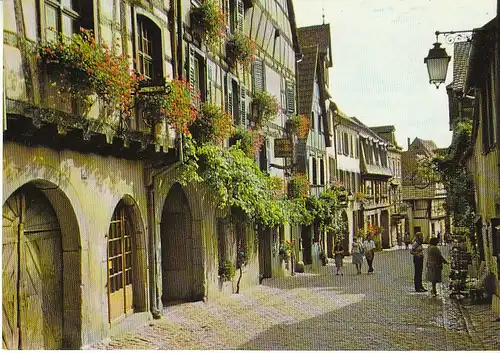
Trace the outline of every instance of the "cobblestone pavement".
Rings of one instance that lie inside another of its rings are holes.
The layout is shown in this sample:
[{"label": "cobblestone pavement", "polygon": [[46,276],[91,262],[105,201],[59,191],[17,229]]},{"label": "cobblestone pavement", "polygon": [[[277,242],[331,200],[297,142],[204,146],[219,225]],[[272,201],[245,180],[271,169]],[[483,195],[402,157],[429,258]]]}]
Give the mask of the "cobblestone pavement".
[{"label": "cobblestone pavement", "polygon": [[200,302],[188,303],[167,307],[164,311],[162,318],[136,330],[89,348],[96,349],[184,349],[339,350],[500,350],[500,323],[496,322],[487,305],[472,305],[460,306],[456,300],[450,299],[445,283],[438,288],[438,297],[433,297],[428,293],[414,293],[412,279],[412,260],[408,250],[396,250],[376,254],[374,262],[375,274],[366,274],[366,264],[362,275],[356,275],[354,266],[346,259],[345,276],[335,276],[332,263],[320,268],[317,274],[307,273],[285,278],[264,280],[263,285],[243,290],[241,294],[213,298],[207,303]]}]

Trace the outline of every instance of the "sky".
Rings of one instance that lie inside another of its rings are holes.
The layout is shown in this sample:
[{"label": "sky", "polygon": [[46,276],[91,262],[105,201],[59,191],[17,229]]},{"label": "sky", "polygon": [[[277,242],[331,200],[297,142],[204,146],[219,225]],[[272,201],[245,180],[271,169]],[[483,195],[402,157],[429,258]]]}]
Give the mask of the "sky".
[{"label": "sky", "polygon": [[[397,143],[407,150],[407,137],[412,140],[416,137],[433,140],[441,149],[450,145],[452,134],[449,129],[448,101],[445,87],[452,79],[453,60],[449,65],[447,79],[438,89],[429,84],[427,70],[424,59],[435,40],[435,31],[467,30],[481,27],[495,17],[497,0],[294,0],[297,27],[316,25],[323,23],[322,17],[324,8],[325,22],[331,25],[333,66],[330,70],[330,91],[339,109],[349,116],[355,116],[368,126],[395,125]],[[443,44],[448,54],[453,57],[453,45]],[[439,41],[444,44],[444,38],[441,34]]]}]

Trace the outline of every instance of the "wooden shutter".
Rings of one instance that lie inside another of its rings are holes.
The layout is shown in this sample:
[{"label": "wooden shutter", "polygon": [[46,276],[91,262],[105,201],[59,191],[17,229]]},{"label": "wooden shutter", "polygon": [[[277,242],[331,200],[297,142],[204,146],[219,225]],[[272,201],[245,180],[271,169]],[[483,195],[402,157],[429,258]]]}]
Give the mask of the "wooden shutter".
[{"label": "wooden shutter", "polygon": [[226,26],[229,30],[230,29],[231,21],[230,0],[223,0],[224,12],[225,16]]},{"label": "wooden shutter", "polygon": [[194,51],[190,48],[188,48],[189,52],[189,83],[191,90],[191,94],[193,94],[195,90],[196,86],[195,77],[195,55]]},{"label": "wooden shutter", "polygon": [[243,0],[237,0],[237,12],[236,16],[237,24],[237,28],[242,34],[244,31],[244,7]]},{"label": "wooden shutter", "polygon": [[233,115],[233,98],[232,81],[231,77],[228,73],[226,76],[226,102],[227,112],[232,115]]},{"label": "wooden shutter", "polygon": [[264,91],[265,89],[264,67],[263,60],[258,59],[253,62],[252,69],[253,87],[253,91],[256,92]]},{"label": "wooden shutter", "polygon": [[295,87],[294,83],[288,80],[286,82],[287,108],[287,110],[289,114],[294,114],[295,112]]},{"label": "wooden shutter", "polygon": [[239,103],[240,109],[240,124],[242,127],[246,127],[246,116],[247,118],[246,111],[247,111],[246,106],[246,88],[242,85],[240,85],[240,99]]},{"label": "wooden shutter", "polygon": [[207,70],[206,71],[206,98],[207,102],[213,103],[215,99],[214,100],[214,96],[213,70],[212,63],[207,60],[206,65]]}]

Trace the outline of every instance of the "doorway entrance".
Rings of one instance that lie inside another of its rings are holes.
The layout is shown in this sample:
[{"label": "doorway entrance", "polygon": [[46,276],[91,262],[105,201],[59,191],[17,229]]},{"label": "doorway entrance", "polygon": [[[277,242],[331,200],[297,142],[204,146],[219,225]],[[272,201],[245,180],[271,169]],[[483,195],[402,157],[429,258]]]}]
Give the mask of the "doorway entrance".
[{"label": "doorway entrance", "polygon": [[22,187],[7,199],[3,207],[2,257],[3,261],[2,270],[3,325],[2,332],[3,339],[2,346],[7,349],[61,349],[63,342],[63,277],[61,231],[55,211],[50,202],[40,190],[33,186],[27,185]]}]

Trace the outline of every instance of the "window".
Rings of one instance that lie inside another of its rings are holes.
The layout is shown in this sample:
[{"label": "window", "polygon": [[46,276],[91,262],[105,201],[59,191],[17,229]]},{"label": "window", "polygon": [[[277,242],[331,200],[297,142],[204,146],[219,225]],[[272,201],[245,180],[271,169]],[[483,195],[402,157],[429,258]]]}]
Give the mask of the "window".
[{"label": "window", "polygon": [[138,72],[144,75],[146,79],[152,83],[161,83],[163,79],[162,50],[161,41],[161,30],[150,19],[144,16],[138,14],[137,19],[138,36],[137,55]]},{"label": "window", "polygon": [[312,112],[311,113],[312,130],[316,130],[317,129],[316,124],[315,114],[316,113]]},{"label": "window", "polygon": [[287,106],[286,104],[288,114],[291,115],[295,114],[295,83],[289,80],[286,80],[285,85],[286,96],[287,102]]},{"label": "window", "polygon": [[349,155],[349,135],[346,133],[344,133],[343,140],[343,154],[347,156]]},{"label": "window", "polygon": [[354,141],[354,137],[353,135],[349,135],[350,143],[350,147],[349,154],[352,158],[354,155],[354,144],[353,139]]},{"label": "window", "polygon": [[247,126],[247,105],[246,98],[247,92],[246,88],[237,81],[232,75],[228,74],[225,79],[226,87],[225,95],[226,109],[227,112],[232,115],[234,124],[239,125],[245,127]]},{"label": "window", "polygon": [[80,27],[88,29],[93,29],[93,1],[63,0],[46,0],[44,3],[45,26],[44,24],[45,38],[48,41],[57,39],[58,33],[62,33],[67,36],[71,36],[73,33],[78,32]]},{"label": "window", "polygon": [[485,85],[484,90],[481,90],[480,99],[481,97],[481,109],[482,127],[483,149],[484,152],[488,152],[495,143],[495,129],[493,109],[493,95],[491,78],[489,75],[485,75]]},{"label": "window", "polygon": [[318,114],[318,132],[323,132],[324,130],[322,124],[322,118],[321,114]]},{"label": "window", "polygon": [[359,140],[357,136],[355,136],[354,147],[355,153],[355,157],[358,158],[359,158],[359,151],[358,142]]},{"label": "window", "polygon": [[337,139],[337,154],[342,154],[342,133],[338,131],[336,131]]},{"label": "window", "polygon": [[226,16],[226,22],[228,25],[228,29],[229,33],[234,33],[237,31],[244,32],[244,5],[243,0],[224,0],[223,5],[223,10]]}]

